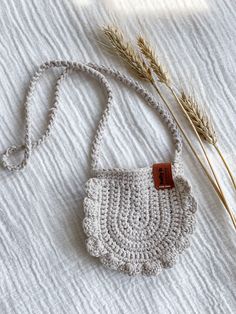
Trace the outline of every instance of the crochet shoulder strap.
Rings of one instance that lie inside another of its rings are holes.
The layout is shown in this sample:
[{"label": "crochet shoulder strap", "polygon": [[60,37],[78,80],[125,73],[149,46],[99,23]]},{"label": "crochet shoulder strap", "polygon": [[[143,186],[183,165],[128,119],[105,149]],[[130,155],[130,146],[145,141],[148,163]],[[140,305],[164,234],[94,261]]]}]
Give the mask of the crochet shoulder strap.
[{"label": "crochet shoulder strap", "polygon": [[[130,79],[118,71],[102,66],[90,63],[86,65],[81,63],[68,61],[50,61],[42,64],[31,80],[25,102],[24,106],[25,110],[25,144],[18,146],[10,146],[2,156],[2,166],[11,171],[20,170],[26,166],[30,158],[32,151],[42,144],[49,136],[53,127],[58,109],[60,92],[60,85],[70,71],[75,70],[85,72],[99,81],[102,86],[105,90],[107,95],[107,104],[100,121],[92,144],[91,163],[92,170],[98,170],[98,164],[100,153],[100,148],[106,126],[107,126],[108,120],[113,102],[112,92],[109,84],[105,77],[102,73],[109,75],[125,84],[133,89],[142,96],[147,103],[158,111],[163,120],[167,125],[173,138],[175,146],[175,156],[173,162],[177,165],[181,164],[182,141],[176,124],[166,110],[159,103],[155,101],[151,95],[136,82]],[[55,67],[62,67],[63,71],[57,80],[55,86],[54,101],[48,115],[48,124],[45,131],[38,140],[32,142],[31,127],[32,129],[30,106],[34,91],[39,80],[42,75],[46,70]],[[23,149],[24,151],[22,162],[15,164],[9,162],[9,156],[13,153]]]}]

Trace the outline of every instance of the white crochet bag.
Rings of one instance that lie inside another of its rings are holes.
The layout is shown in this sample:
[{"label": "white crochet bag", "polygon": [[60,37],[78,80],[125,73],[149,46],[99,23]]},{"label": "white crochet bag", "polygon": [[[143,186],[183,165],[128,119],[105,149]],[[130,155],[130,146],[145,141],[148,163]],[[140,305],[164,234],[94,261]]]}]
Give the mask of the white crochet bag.
[{"label": "white crochet bag", "polygon": [[[87,65],[76,62],[64,61],[50,61],[41,65],[31,81],[25,104],[25,145],[9,147],[2,156],[2,165],[10,171],[23,169],[29,161],[32,151],[47,139],[51,132],[55,119],[59,103],[60,89],[60,84],[70,71],[82,71],[92,76],[100,82],[107,92],[108,102],[97,129],[92,146],[91,162],[92,177],[86,184],[86,196],[84,200],[84,209],[85,217],[83,221],[84,230],[87,236],[86,244],[88,252],[93,256],[99,257],[100,261],[109,268],[122,271],[130,275],[142,274],[149,275],[158,275],[163,268],[173,267],[177,257],[189,244],[189,235],[193,232],[194,222],[194,214],[197,208],[196,201],[192,195],[190,186],[183,174],[182,161],[182,141],[176,125],[173,120],[163,107],[153,99],[151,95],[138,84],[117,71],[105,67],[92,64]],[[155,165],[137,169],[99,169],[98,162],[101,143],[112,106],[113,99],[111,88],[102,73],[110,75],[132,88],[143,97],[148,104],[157,110],[167,126],[172,136],[175,147],[175,155],[172,163]],[[49,122],[44,134],[36,141],[32,141],[31,131],[30,104],[36,84],[45,70],[55,67],[62,67],[63,71],[57,81],[55,89],[55,99],[49,114]],[[21,149],[25,150],[23,160],[17,164],[11,163],[8,159],[11,154]]]},{"label": "white crochet bag", "polygon": [[183,176],[182,161],[182,141],[176,125],[173,120],[163,107],[153,99],[151,95],[138,84],[116,71],[100,66],[89,64],[95,69],[103,73],[110,75],[137,91],[149,105],[157,110],[169,129],[175,145],[175,155],[172,163],[173,179],[171,175],[171,164],[161,164],[135,169],[99,169],[98,163],[101,141],[107,124],[112,104],[112,96],[109,92],[108,103],[98,127],[92,148],[92,163],[93,177],[86,183],[86,190],[87,196],[84,201],[84,207],[85,217],[83,223],[84,230],[87,236],[86,244],[88,252],[93,256],[98,257],[103,264],[112,269],[122,271],[130,275],[142,274],[149,275],[158,275],[162,269],[174,266],[179,253],[189,246],[189,236],[193,231],[195,221],[194,216],[197,206],[187,179]]}]

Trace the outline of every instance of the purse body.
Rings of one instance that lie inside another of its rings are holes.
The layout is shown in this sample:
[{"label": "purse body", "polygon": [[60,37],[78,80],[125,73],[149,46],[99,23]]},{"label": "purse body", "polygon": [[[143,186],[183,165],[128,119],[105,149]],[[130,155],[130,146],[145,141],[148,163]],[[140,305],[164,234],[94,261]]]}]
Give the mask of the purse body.
[{"label": "purse body", "polygon": [[175,263],[180,253],[189,246],[189,236],[193,231],[195,223],[196,202],[192,194],[190,184],[184,175],[182,159],[182,140],[177,127],[172,118],[160,104],[154,100],[150,94],[139,85],[117,71],[94,65],[90,65],[96,70],[112,76],[132,88],[143,97],[150,106],[157,110],[172,135],[175,148],[175,153],[172,161],[168,164],[171,172],[171,185],[158,187],[155,179],[164,179],[161,177],[155,178],[154,171],[156,167],[152,166],[135,169],[104,169],[99,167],[98,162],[101,148],[101,144],[111,111],[113,98],[110,99],[99,124],[92,147],[92,178],[86,183],[86,196],[84,202],[85,217],[83,223],[83,227],[87,237],[86,243],[88,252],[93,256],[98,257],[105,266],[132,275],[142,274],[147,275],[158,275],[162,269],[172,267]]}]

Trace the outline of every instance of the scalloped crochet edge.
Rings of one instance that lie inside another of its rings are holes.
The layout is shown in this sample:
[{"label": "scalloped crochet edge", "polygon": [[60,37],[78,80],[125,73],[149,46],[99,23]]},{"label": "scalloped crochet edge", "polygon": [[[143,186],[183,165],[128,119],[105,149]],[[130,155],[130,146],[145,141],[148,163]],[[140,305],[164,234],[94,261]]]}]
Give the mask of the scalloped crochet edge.
[{"label": "scalloped crochet edge", "polygon": [[84,231],[87,236],[86,243],[87,251],[91,256],[98,257],[103,265],[108,268],[124,272],[131,276],[141,274],[149,276],[154,275],[158,275],[164,269],[174,267],[178,257],[184,250],[190,246],[189,237],[193,233],[195,224],[195,213],[197,209],[197,203],[191,192],[191,187],[189,183],[186,179],[179,175],[174,178],[175,184],[175,188],[179,191],[181,199],[184,216],[184,222],[179,236],[174,245],[167,250],[160,260],[156,261],[148,261],[141,263],[124,262],[119,260],[116,256],[108,252],[99,238],[99,205],[98,201],[99,195],[99,190],[101,186],[101,179],[93,178],[89,179],[86,185],[86,190],[87,196],[84,200],[84,209],[85,217],[83,220],[83,227]]}]

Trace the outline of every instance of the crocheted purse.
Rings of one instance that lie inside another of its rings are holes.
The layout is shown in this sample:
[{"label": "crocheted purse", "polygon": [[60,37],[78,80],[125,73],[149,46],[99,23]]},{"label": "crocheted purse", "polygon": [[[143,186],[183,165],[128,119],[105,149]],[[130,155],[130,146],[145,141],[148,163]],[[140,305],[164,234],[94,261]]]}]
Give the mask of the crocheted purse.
[{"label": "crocheted purse", "polygon": [[[151,95],[138,84],[115,70],[93,64],[86,65],[75,62],[63,61],[52,61],[43,63],[31,81],[25,104],[25,116],[26,120],[25,137],[25,144],[18,147],[10,146],[2,157],[2,165],[9,170],[19,170],[25,167],[33,150],[46,140],[50,133],[54,123],[59,101],[59,92],[61,83],[69,71],[75,70],[87,72],[100,82],[107,91],[107,105],[98,126],[92,146],[91,163],[92,176],[86,184],[86,196],[84,200],[84,209],[85,217],[83,221],[83,227],[87,237],[86,243],[88,252],[93,256],[99,257],[100,261],[109,268],[122,271],[130,275],[142,274],[149,275],[158,275],[163,268],[172,267],[175,263],[178,255],[189,246],[189,236],[193,231],[195,221],[194,216],[197,206],[189,184],[183,173],[182,160],[182,141],[176,125],[173,120],[163,107],[153,99]],[[175,153],[172,163],[157,164],[143,168],[133,169],[101,169],[98,165],[101,143],[113,103],[112,91],[102,72],[107,74],[129,86],[142,96],[149,105],[157,110],[171,133],[175,147]],[[37,82],[45,70],[54,67],[63,67],[64,71],[57,80],[55,91],[55,99],[49,114],[49,123],[44,133],[37,141],[32,142],[31,135],[30,102]],[[13,164],[8,161],[9,154],[24,148],[24,159],[18,164]]]},{"label": "crocheted purse", "polygon": [[173,180],[171,176],[171,164],[158,164],[143,168],[129,170],[125,169],[102,169],[97,166],[101,143],[112,105],[112,94],[109,95],[108,103],[98,127],[92,148],[92,163],[93,177],[87,183],[86,188],[87,196],[84,201],[84,207],[85,217],[83,223],[84,230],[87,236],[87,250],[93,256],[99,257],[101,262],[106,266],[113,269],[122,271],[131,275],[141,274],[150,275],[158,275],[163,268],[173,267],[177,257],[189,244],[188,234],[192,234],[195,220],[194,216],[197,206],[187,179],[183,176],[182,159],[182,141],[176,125],[173,120],[163,107],[153,99],[151,95],[138,84],[116,71],[100,66],[89,64],[95,69],[101,72],[112,76],[132,88],[143,97],[148,104],[157,110],[169,129],[175,144],[175,156],[172,164]]}]

